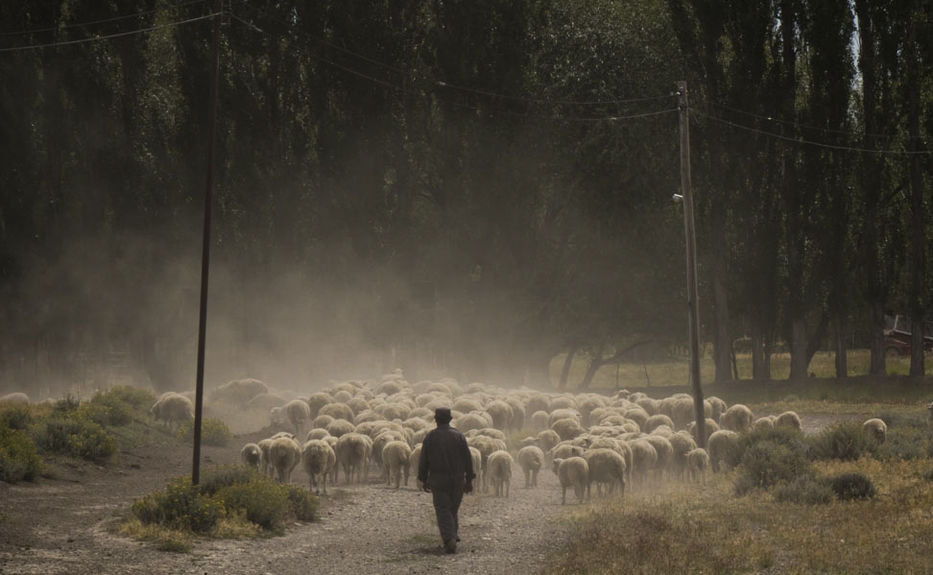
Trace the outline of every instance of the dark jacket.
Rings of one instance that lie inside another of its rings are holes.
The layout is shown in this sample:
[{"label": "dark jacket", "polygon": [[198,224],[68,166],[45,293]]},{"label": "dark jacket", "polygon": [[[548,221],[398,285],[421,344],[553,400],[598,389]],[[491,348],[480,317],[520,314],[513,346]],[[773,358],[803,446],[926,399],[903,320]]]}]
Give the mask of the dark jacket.
[{"label": "dark jacket", "polygon": [[428,485],[433,489],[450,489],[461,488],[466,480],[472,480],[475,476],[471,454],[465,437],[456,429],[447,424],[439,424],[437,428],[428,433],[423,441],[418,471],[418,480]]}]

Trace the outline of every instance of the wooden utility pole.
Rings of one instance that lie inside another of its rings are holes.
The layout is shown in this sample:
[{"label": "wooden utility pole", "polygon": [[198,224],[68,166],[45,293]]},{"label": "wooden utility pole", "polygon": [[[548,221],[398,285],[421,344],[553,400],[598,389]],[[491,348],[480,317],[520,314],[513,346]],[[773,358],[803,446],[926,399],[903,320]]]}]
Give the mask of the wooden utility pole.
[{"label": "wooden utility pole", "polygon": [[210,87],[208,113],[207,170],[204,211],[201,281],[196,381],[193,438],[192,484],[198,485],[200,472],[200,455],[202,420],[206,332],[210,258],[212,203],[214,176],[217,104],[218,98],[220,31],[222,12],[222,0],[215,0],[212,27],[212,47]]},{"label": "wooden utility pole", "polygon": [[690,365],[690,377],[693,394],[696,420],[696,438],[698,446],[705,448],[706,444],[704,400],[700,381],[698,289],[697,276],[694,204],[692,191],[690,157],[689,120],[688,95],[685,81],[679,81],[677,85],[679,100],[681,145],[680,150],[681,176],[681,192],[684,208],[685,241],[686,245],[688,322],[689,330]]}]

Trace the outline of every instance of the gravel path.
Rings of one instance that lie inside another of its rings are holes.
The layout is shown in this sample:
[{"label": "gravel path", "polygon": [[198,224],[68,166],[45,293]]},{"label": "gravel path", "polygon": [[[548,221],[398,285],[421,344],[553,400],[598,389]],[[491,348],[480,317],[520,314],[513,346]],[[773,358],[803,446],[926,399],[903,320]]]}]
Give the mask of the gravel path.
[{"label": "gravel path", "polygon": [[[317,523],[289,525],[284,536],[260,539],[199,541],[191,553],[169,553],[109,532],[135,498],[163,488],[169,478],[190,474],[190,449],[158,447],[124,452],[117,462],[104,468],[89,465],[63,469],[57,479],[40,479],[37,484],[0,485],[0,573],[7,574],[203,574],[271,574],[282,575],[315,573],[367,575],[391,572],[426,573],[441,571],[516,575],[540,571],[548,553],[564,538],[566,527],[560,516],[575,506],[560,506],[560,487],[553,472],[542,470],[537,488],[525,489],[520,467],[514,466],[511,494],[507,499],[485,494],[467,495],[461,509],[461,542],[457,555],[442,553],[429,494],[415,490],[413,477],[409,486],[396,490],[378,482],[374,470],[368,484],[330,486]],[[205,465],[236,462],[239,440],[236,448],[204,448]],[[306,474],[296,469],[292,482],[307,485]]]}]

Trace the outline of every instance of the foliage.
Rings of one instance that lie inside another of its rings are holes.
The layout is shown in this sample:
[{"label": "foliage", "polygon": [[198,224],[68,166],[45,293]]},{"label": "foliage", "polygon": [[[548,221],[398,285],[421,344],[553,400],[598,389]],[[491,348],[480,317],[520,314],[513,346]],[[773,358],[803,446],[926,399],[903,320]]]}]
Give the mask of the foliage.
[{"label": "foliage", "polygon": [[26,405],[17,405],[8,405],[0,406],[0,428],[6,428],[20,430],[27,430],[32,423],[34,419],[30,406]]},{"label": "foliage", "polygon": [[0,425],[0,481],[14,483],[22,480],[33,481],[42,470],[42,463],[35,445],[26,431]]},{"label": "foliage", "polygon": [[850,472],[834,476],[829,479],[829,484],[832,490],[840,500],[847,501],[857,499],[870,499],[875,496],[876,491],[875,487],[870,478],[866,474],[855,472]]},{"label": "foliage", "polygon": [[66,416],[53,415],[36,423],[31,430],[35,444],[43,451],[49,453],[62,454],[94,461],[106,459],[116,452],[116,443],[114,437],[99,424],[76,412]]},{"label": "foliage", "polygon": [[743,495],[754,489],[768,489],[779,484],[792,482],[801,477],[811,476],[814,472],[807,454],[807,449],[800,432],[786,429],[762,429],[749,432],[740,437],[740,442],[743,446],[741,462],[735,482],[736,494]]},{"label": "foliage", "polygon": [[833,425],[808,438],[810,444],[812,457],[819,460],[834,459],[846,461],[856,460],[865,453],[872,452],[875,448],[875,444],[867,438],[860,423],[851,421],[845,421]]},{"label": "foliage", "polygon": [[122,385],[123,386],[116,386],[103,393],[96,394],[91,401],[109,404],[113,402],[117,402],[129,405],[134,412],[142,414],[147,413],[155,401],[156,397],[155,393],[148,389],[139,387]]},{"label": "foliage", "polygon": [[298,486],[289,484],[288,486],[288,498],[291,512],[298,521],[310,522],[317,519],[317,512],[319,504],[319,500],[317,496],[309,491]]},{"label": "foliage", "polygon": [[[214,446],[226,446],[232,437],[232,433],[226,423],[220,419],[207,417],[202,419],[201,440],[202,444]],[[193,420],[181,424],[177,433],[177,437],[181,440],[185,441],[189,441],[193,439],[194,424]]]},{"label": "foliage", "polygon": [[792,481],[775,487],[773,493],[775,501],[782,503],[791,503],[808,505],[827,504],[832,502],[834,498],[834,492],[826,479],[815,475],[810,474],[795,477]]},{"label": "foliage", "polygon": [[194,533],[208,534],[226,513],[223,501],[200,492],[199,487],[191,484],[190,478],[178,478],[169,482],[165,491],[150,494],[134,502],[131,509],[134,516],[144,524],[157,524],[173,529],[190,531]]},{"label": "foliage", "polygon": [[874,456],[880,459],[921,459],[933,457],[933,436],[927,423],[922,416],[913,414],[891,413],[885,413],[878,416],[888,424],[885,443],[877,447]]},{"label": "foliage", "polygon": [[256,481],[246,484],[237,483],[220,489],[216,496],[226,507],[245,511],[247,520],[260,526],[264,529],[273,531],[281,528],[290,511],[289,490],[287,486],[275,482],[269,478],[259,477]]},{"label": "foliage", "polygon": [[222,488],[236,484],[246,484],[255,481],[261,477],[258,471],[251,467],[243,465],[226,465],[224,466],[218,466],[206,471],[200,479],[199,485],[202,493],[213,496]]}]

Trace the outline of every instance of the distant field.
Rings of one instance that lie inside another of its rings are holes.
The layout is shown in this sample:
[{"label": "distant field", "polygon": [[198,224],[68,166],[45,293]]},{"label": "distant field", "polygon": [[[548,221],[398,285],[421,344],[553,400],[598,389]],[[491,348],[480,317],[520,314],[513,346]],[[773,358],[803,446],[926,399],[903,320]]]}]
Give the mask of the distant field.
[{"label": "distant field", "polygon": [[[628,362],[617,365],[604,366],[597,373],[590,389],[600,390],[649,386],[685,386],[689,384],[689,362],[687,357],[674,356],[661,360],[651,360],[643,362]],[[830,352],[818,352],[812,360],[809,371],[816,378],[835,378],[834,354]],[[848,376],[867,376],[870,356],[869,349],[857,349],[848,351]],[[779,381],[788,379],[790,367],[790,356],[787,352],[772,355],[772,380]],[[888,357],[887,362],[887,375],[905,375],[909,373],[910,360],[906,357]],[[572,389],[578,386],[586,370],[587,362],[586,358],[578,357],[572,365],[568,388]],[[752,374],[752,360],[750,354],[737,354],[736,361],[740,379],[750,379]],[[705,384],[714,381],[715,371],[712,359],[708,355],[701,358],[701,381]],[[560,355],[551,363],[552,378],[556,381],[565,357]],[[933,366],[932,362],[927,368],[928,372]]]}]

